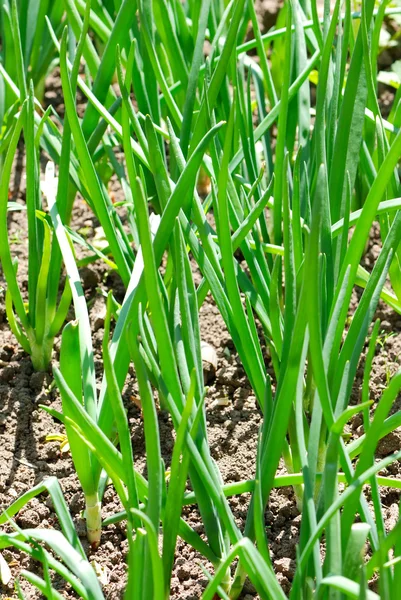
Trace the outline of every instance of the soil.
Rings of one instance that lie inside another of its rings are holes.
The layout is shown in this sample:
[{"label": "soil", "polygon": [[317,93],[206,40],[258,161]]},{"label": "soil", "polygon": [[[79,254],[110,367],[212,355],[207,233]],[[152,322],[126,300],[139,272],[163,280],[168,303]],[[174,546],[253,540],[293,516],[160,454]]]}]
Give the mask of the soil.
[{"label": "soil", "polygon": [[[15,499],[46,477],[57,476],[78,532],[91,561],[95,562],[105,581],[103,586],[105,597],[111,600],[121,599],[127,577],[125,562],[128,549],[124,523],[111,525],[104,529],[101,546],[95,552],[86,544],[84,523],[82,519],[83,498],[69,453],[61,452],[59,443],[46,441],[47,435],[64,432],[63,426],[38,407],[41,403],[60,411],[61,405],[59,395],[53,386],[51,372],[34,373],[30,359],[19,347],[6,322],[4,298],[0,296],[0,511],[7,508]],[[257,439],[261,415],[231,339],[212,299],[208,297],[200,312],[202,339],[216,348],[218,367],[214,378],[210,381],[206,404],[208,431],[211,452],[226,483],[254,477]],[[294,571],[300,520],[292,488],[273,489],[266,514],[266,527],[273,563],[283,590],[289,592]],[[401,317],[381,302],[376,316],[381,319],[382,332],[374,360],[371,381],[371,398],[376,402],[390,377],[399,367],[401,348]],[[96,264],[81,270],[82,279],[90,305],[90,312],[98,375],[102,372],[101,349],[103,326],[104,302],[99,289],[112,289],[120,301],[123,288],[114,274],[106,270],[104,265]],[[175,565],[171,586],[171,598],[175,600],[199,600],[208,580],[199,565],[200,557],[179,538],[177,545]],[[145,470],[144,444],[141,411],[135,403],[136,383],[131,372],[124,387],[124,399],[128,413],[137,468]],[[42,494],[27,505],[16,517],[16,523],[21,527],[59,528],[49,496]],[[27,287],[27,261],[26,224],[23,213],[11,213],[9,229],[13,242],[13,250],[19,259],[19,281],[24,294]],[[12,571],[13,578],[8,586],[0,585],[0,598],[17,598],[14,588],[15,580],[22,568],[40,572],[39,566],[20,552],[10,549],[2,552]],[[381,496],[387,528],[393,527],[398,518],[399,491],[382,487]],[[173,429],[167,412],[159,411],[158,415],[163,457],[168,469],[173,443]],[[98,223],[83,201],[78,199],[74,208],[73,227],[94,233]],[[249,494],[231,498],[230,503],[238,525],[243,531],[249,502]],[[12,200],[24,200],[23,153],[14,169]],[[258,3],[264,28],[270,28],[277,13],[277,2],[262,0]],[[111,485],[104,494],[102,514],[104,519],[122,509]],[[382,457],[401,447],[401,433],[400,429],[381,441],[377,455]],[[59,83],[56,74],[48,83],[45,99],[63,113]],[[374,264],[380,249],[378,228],[374,227],[364,261],[367,269]],[[197,507],[187,507],[184,512],[185,519],[201,534],[203,530]],[[39,594],[22,577],[20,584],[27,599],[40,598]],[[362,360],[353,391],[354,400],[359,401],[363,370]],[[55,585],[66,598],[77,598],[71,589],[56,578]],[[361,422],[358,414],[352,421],[349,432],[355,437],[361,434]],[[251,584],[247,583],[242,598],[248,600],[258,597]],[[400,474],[399,462],[387,467],[387,473],[393,476]],[[361,294],[355,290],[350,315],[355,310]],[[401,398],[397,398],[393,411],[401,407]],[[54,358],[57,362],[59,341],[56,341]],[[0,286],[5,284],[0,272]]]}]

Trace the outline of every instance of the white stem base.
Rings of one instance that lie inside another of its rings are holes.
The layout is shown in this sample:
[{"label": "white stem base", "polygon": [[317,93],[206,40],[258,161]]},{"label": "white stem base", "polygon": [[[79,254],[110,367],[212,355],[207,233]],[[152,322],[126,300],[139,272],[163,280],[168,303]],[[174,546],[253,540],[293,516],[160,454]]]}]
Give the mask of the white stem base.
[{"label": "white stem base", "polygon": [[99,501],[97,493],[96,495],[86,497],[86,513],[87,536],[88,540],[93,548],[97,548],[100,544],[101,534],[101,504]]}]

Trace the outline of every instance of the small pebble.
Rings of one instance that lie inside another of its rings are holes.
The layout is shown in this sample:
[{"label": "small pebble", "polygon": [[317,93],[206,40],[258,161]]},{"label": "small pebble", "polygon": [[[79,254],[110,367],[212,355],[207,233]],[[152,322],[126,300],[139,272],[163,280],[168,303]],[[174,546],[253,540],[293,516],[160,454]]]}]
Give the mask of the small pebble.
[{"label": "small pebble", "polygon": [[97,273],[92,269],[88,267],[82,267],[84,268],[80,269],[80,274],[82,282],[84,289],[90,289],[94,288],[98,285],[99,281],[99,278]]}]

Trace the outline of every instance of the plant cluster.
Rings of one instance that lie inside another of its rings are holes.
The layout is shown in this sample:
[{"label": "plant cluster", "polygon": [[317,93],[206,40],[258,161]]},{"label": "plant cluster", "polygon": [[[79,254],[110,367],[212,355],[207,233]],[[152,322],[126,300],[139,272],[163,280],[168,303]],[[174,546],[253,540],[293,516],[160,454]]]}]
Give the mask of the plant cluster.
[{"label": "plant cluster", "polygon": [[[5,307],[10,328],[38,371],[53,366],[54,379],[62,400],[62,413],[43,407],[64,424],[74,466],[84,495],[88,539],[95,548],[102,543],[102,527],[124,519],[129,549],[125,598],[143,600],[168,598],[178,536],[214,567],[202,598],[238,598],[248,577],[262,599],[286,599],[273,567],[264,513],[273,488],[292,485],[302,517],[290,599],[398,599],[401,589],[400,521],[387,532],[380,497],[380,485],[401,489],[401,481],[380,474],[401,452],[377,461],[374,454],[380,440],[401,425],[401,411],[390,413],[401,387],[401,371],[394,375],[373,408],[369,390],[370,372],[381,326],[374,318],[379,300],[401,314],[401,198],[398,165],[401,154],[400,91],[386,120],[378,103],[378,59],[383,21],[401,10],[387,1],[364,0],[358,13],[350,0],[325,1],[322,19],[317,0],[286,0],[274,30],[261,34],[254,0],[6,0],[0,10],[0,257],[5,283]],[[262,414],[253,479],[226,485],[211,455],[208,440],[199,309],[210,294],[225,322]],[[13,524],[0,532],[0,549],[14,546],[41,562],[43,575],[22,570],[21,574],[47,598],[62,598],[51,582],[53,571],[66,580],[81,599],[104,599],[101,584],[87,559],[57,479],[49,478],[16,500],[0,518],[0,524]],[[76,254],[78,244],[90,249],[88,261],[101,261],[120,276],[126,291],[121,306],[109,291],[104,331],[102,384],[97,387],[91,327]],[[146,449],[146,476],[135,466],[130,429],[121,393],[131,364],[139,387]],[[33,497],[49,492],[62,530],[20,530],[12,519]],[[12,210],[25,211],[28,227],[28,288],[22,291],[7,223]],[[102,226],[107,245],[101,249],[75,232],[71,214],[79,193]],[[21,138],[26,154],[26,203],[9,202],[12,169]],[[59,67],[65,108],[64,116],[42,106],[44,83],[56,63]],[[175,431],[175,442],[168,470],[162,458],[158,421],[159,406],[168,411]],[[374,220],[380,223],[381,251],[370,273],[360,265]],[[106,482],[111,481],[125,510],[102,522],[101,504]],[[252,494],[244,531],[237,525],[227,498],[247,492]],[[197,504],[205,533],[201,536],[184,520],[183,506]],[[343,428],[357,412],[363,415],[363,435],[347,441]],[[355,404],[352,394],[362,355],[366,356],[360,401]],[[118,178],[125,200],[115,204],[109,190],[112,177]],[[351,296],[356,285],[362,293],[350,320]],[[82,119],[77,113],[77,91],[87,99]],[[61,332],[60,355],[54,360],[54,340]],[[76,320],[64,324],[72,301]],[[194,262],[203,277],[198,286],[193,277]],[[44,179],[40,167],[40,156],[48,158]],[[288,474],[276,476],[281,459]],[[7,577],[7,564],[1,560],[0,575]],[[378,579],[376,594],[369,585],[374,575]],[[274,378],[267,375],[267,361],[273,366]]]}]

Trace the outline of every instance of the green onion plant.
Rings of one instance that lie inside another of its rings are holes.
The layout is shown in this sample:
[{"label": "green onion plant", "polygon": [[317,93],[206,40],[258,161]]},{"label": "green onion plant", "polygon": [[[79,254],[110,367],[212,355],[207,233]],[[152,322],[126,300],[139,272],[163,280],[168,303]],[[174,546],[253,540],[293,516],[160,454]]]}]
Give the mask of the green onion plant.
[{"label": "green onion plant", "polygon": [[[60,267],[51,260],[57,250],[55,247],[57,243],[43,209],[42,194],[40,184],[39,161],[39,139],[42,121],[35,128],[34,115],[34,98],[32,87],[13,123],[12,134],[2,170],[0,184],[0,226],[1,230],[0,257],[3,271],[7,286],[6,293],[6,311],[9,325],[22,348],[31,356],[33,365],[36,370],[44,370],[48,368],[52,354],[54,339],[62,327],[71,302],[71,292],[67,283],[58,299],[58,294],[61,272]],[[17,214],[26,216],[28,235],[28,283],[27,298],[23,293],[18,282],[18,257],[13,258],[8,228],[9,204],[8,200],[13,163],[21,133],[23,133],[26,151],[26,211]]]},{"label": "green onion plant", "polygon": [[[46,24],[46,16],[51,22],[53,27],[57,33],[61,33],[64,11],[63,2],[58,2],[54,0],[3,0],[0,12],[0,37],[2,41],[0,53],[0,62],[9,75],[19,86],[28,84],[29,80],[33,81],[35,92],[38,98],[43,98],[45,78],[52,72],[56,59],[53,42]],[[0,78],[0,127],[7,126],[6,120],[7,112],[12,109],[15,102],[14,94],[5,83],[3,78]]]}]

